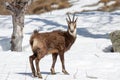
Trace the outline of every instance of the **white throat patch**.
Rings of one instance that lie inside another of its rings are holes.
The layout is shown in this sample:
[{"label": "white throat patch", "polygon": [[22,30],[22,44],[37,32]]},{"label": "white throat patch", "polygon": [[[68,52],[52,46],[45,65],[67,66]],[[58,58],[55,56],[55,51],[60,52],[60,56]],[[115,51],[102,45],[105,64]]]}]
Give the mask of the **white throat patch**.
[{"label": "white throat patch", "polygon": [[73,36],[74,37],[76,37],[76,30],[75,28],[74,32],[71,32],[69,29],[69,34]]}]

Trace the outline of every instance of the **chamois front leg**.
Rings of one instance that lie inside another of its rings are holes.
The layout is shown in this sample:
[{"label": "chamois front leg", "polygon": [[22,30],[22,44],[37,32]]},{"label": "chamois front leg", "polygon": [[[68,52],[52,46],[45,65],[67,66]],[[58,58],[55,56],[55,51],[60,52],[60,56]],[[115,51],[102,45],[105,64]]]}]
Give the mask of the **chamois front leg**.
[{"label": "chamois front leg", "polygon": [[42,76],[40,72],[39,63],[40,59],[36,58],[35,60],[37,73],[38,78],[42,78]]},{"label": "chamois front leg", "polygon": [[52,62],[51,70],[51,74],[56,74],[54,69],[55,65],[57,59],[58,53],[54,53],[53,55],[52,53],[53,64]]},{"label": "chamois front leg", "polygon": [[65,74],[70,74],[66,71],[64,63],[64,52],[63,54],[59,54],[62,65],[62,72]]},{"label": "chamois front leg", "polygon": [[36,57],[33,55],[29,57],[30,66],[31,66],[32,73],[34,77],[37,77],[37,73],[36,73],[33,63],[33,61]]}]

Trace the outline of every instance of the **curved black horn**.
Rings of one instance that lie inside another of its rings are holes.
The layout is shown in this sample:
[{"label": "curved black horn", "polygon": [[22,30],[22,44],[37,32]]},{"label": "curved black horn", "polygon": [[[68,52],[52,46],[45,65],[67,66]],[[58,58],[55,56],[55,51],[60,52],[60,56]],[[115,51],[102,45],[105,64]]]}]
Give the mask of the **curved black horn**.
[{"label": "curved black horn", "polygon": [[69,14],[67,14],[69,20],[71,23],[71,20]]},{"label": "curved black horn", "polygon": [[72,20],[74,23],[75,14],[73,14],[73,18]]},{"label": "curved black horn", "polygon": [[78,17],[77,17],[74,22],[77,22]]}]

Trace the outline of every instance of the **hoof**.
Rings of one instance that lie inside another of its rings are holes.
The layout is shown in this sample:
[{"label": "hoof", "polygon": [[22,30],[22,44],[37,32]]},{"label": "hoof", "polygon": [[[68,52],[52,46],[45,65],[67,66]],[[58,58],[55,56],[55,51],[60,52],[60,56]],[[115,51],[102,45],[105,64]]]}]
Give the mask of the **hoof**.
[{"label": "hoof", "polygon": [[51,72],[52,75],[55,75],[57,73]]},{"label": "hoof", "polygon": [[38,78],[42,79],[42,76],[38,76]]},{"label": "hoof", "polygon": [[42,76],[39,72],[37,76],[37,77],[42,79]]},{"label": "hoof", "polygon": [[33,77],[37,77],[37,73],[35,72],[33,72]]},{"label": "hoof", "polygon": [[69,74],[66,70],[62,70],[63,73],[67,75],[69,75]]},{"label": "hoof", "polygon": [[51,74],[54,75],[56,74],[54,69],[52,67],[51,69]]}]

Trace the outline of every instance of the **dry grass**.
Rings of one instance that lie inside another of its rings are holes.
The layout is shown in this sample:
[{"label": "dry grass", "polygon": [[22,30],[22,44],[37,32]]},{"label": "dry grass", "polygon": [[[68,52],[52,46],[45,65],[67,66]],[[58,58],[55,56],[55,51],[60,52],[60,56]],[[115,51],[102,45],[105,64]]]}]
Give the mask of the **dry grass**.
[{"label": "dry grass", "polygon": [[[28,7],[28,9],[26,13],[29,14],[38,14],[46,12],[57,9],[61,9],[66,8],[71,6],[69,2],[67,1],[69,0],[38,0],[34,2]],[[6,10],[3,4],[3,1],[5,0],[0,0],[0,15],[3,15],[10,14],[9,11]],[[10,2],[11,1],[13,0],[6,0]]]},{"label": "dry grass", "polygon": [[65,8],[70,7],[70,3],[69,5],[68,0],[38,0],[35,2],[30,6],[29,5],[29,9],[28,9],[30,14],[39,14],[45,12],[51,11],[52,10]]},{"label": "dry grass", "polygon": [[[6,10],[4,6],[4,0],[0,0],[0,14],[7,15],[5,14],[9,14],[9,11]],[[9,3],[11,0],[8,0]]]},{"label": "dry grass", "polygon": [[[99,9],[97,10],[102,11],[108,11],[109,12],[114,11],[120,9],[120,0],[112,0],[116,2],[115,3],[111,5],[105,5]],[[108,1],[107,3],[111,1],[109,0]]]},{"label": "dry grass", "polygon": [[[100,3],[104,3],[104,6],[100,7],[100,8],[93,11],[107,11],[108,12],[114,11],[120,9],[120,0],[100,0],[98,3],[90,5],[86,5],[85,7],[91,7],[99,5]],[[108,5],[106,4],[110,2],[111,1],[115,1],[115,3],[110,5]],[[94,10],[82,10],[84,11],[81,12],[85,12],[92,11]]]},{"label": "dry grass", "polygon": [[101,0],[98,2],[106,3],[110,1],[111,0]]}]

